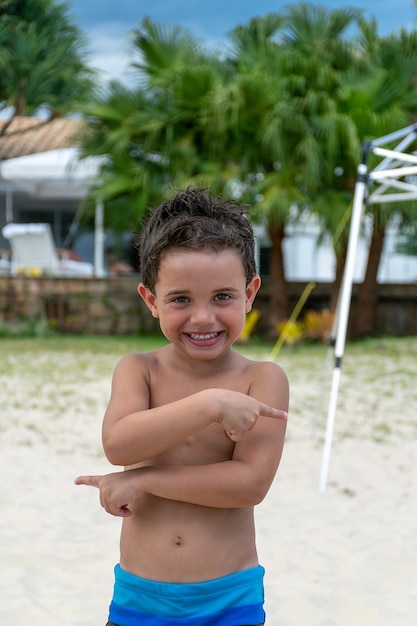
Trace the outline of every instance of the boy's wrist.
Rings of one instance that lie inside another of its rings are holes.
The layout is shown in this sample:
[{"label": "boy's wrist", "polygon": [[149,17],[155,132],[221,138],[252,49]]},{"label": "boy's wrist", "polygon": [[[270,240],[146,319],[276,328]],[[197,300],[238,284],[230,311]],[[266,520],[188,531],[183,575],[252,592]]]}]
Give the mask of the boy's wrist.
[{"label": "boy's wrist", "polygon": [[218,401],[218,389],[209,388],[199,392],[202,396],[203,400],[202,407],[203,414],[207,417],[207,426],[211,423],[219,423],[221,420],[221,413],[220,404]]},{"label": "boy's wrist", "polygon": [[137,490],[139,495],[144,493],[149,494],[151,493],[150,486],[150,479],[152,471],[152,466],[144,466],[131,470],[136,473],[137,485]]}]

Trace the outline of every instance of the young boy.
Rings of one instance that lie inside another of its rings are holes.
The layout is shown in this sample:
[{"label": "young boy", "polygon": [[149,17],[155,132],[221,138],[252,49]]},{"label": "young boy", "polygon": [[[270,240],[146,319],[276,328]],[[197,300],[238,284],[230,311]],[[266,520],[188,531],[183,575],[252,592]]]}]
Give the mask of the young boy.
[{"label": "young boy", "polygon": [[126,466],[124,471],[103,476],[77,477],[76,483],[99,487],[102,506],[111,514],[123,517],[119,563],[115,569],[115,586],[107,626],[250,626],[264,623],[263,594],[263,567],[259,565],[255,543],[254,506],[263,500],[278,469],[284,441],[289,396],[287,378],[279,366],[270,362],[255,362],[235,352],[231,346],[238,339],[261,282],[255,270],[253,229],[242,208],[209,195],[206,190],[186,189],[153,211],[143,231],[139,245],[142,279],[137,289],[170,344],[149,353],[125,355],[115,368],[110,401],[103,422],[103,446],[108,459],[113,465]]}]

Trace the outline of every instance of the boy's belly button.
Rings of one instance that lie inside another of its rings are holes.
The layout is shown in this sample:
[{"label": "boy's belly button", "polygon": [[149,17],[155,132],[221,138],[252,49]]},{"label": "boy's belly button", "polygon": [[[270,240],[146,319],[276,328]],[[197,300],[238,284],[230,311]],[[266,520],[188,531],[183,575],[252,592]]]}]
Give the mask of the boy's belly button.
[{"label": "boy's belly button", "polygon": [[175,544],[178,548],[179,547],[182,545],[183,541],[182,537],[180,536],[176,536],[175,539]]}]

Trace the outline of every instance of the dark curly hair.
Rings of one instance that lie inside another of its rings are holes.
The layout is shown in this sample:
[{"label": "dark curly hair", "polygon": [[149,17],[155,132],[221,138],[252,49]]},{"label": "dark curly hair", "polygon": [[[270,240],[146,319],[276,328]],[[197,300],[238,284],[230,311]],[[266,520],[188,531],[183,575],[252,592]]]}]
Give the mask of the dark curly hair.
[{"label": "dark curly hair", "polygon": [[154,293],[161,259],[166,252],[175,248],[184,248],[192,250],[210,249],[217,252],[229,248],[235,248],[241,256],[247,285],[256,273],[254,234],[251,222],[247,216],[244,206],[216,197],[212,197],[207,189],[188,188],[178,192],[174,197],[151,211],[135,243],[139,253],[139,267],[143,284]]}]

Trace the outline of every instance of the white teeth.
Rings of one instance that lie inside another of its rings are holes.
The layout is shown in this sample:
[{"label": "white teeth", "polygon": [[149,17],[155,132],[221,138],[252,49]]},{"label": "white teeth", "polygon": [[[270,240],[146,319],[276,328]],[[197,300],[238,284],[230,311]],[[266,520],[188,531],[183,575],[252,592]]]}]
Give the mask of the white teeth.
[{"label": "white teeth", "polygon": [[214,338],[218,336],[218,333],[216,332],[212,333],[200,334],[194,333],[190,333],[190,337],[195,340],[205,340]]}]

